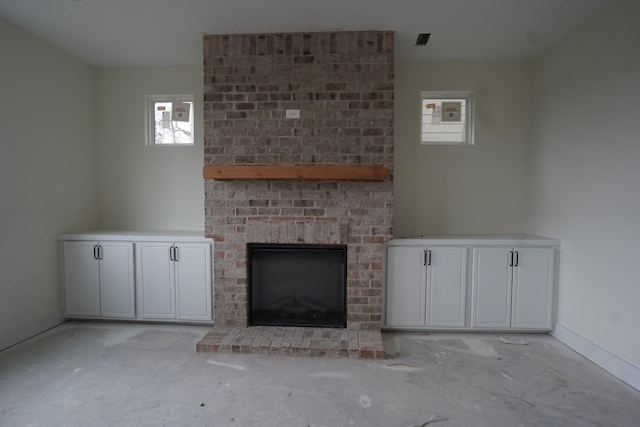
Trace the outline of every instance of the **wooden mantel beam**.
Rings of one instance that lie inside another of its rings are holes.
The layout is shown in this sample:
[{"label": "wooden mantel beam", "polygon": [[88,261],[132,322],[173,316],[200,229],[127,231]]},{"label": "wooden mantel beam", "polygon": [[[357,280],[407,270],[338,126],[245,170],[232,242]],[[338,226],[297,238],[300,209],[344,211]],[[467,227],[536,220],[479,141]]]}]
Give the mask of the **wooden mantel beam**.
[{"label": "wooden mantel beam", "polygon": [[385,166],[331,165],[235,165],[227,166],[205,165],[203,169],[203,175],[205,179],[228,180],[262,180],[267,179],[290,180],[360,180],[383,181],[387,179],[388,171]]}]

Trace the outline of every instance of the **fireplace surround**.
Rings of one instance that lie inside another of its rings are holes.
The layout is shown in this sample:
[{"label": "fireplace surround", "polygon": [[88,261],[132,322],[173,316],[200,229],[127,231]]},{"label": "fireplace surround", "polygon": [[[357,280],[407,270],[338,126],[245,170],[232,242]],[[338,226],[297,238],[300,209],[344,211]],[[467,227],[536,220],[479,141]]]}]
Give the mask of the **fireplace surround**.
[{"label": "fireplace surround", "polygon": [[[205,231],[214,241],[214,322],[220,326],[247,326],[249,322],[249,281],[247,275],[247,243],[327,245],[346,245],[346,328],[353,330],[379,330],[382,311],[382,243],[392,237],[393,155],[394,37],[391,31],[347,31],[343,32],[213,35],[204,36],[204,121]],[[311,176],[269,176],[262,179],[254,174],[222,179],[211,172],[211,167],[239,166],[293,166],[298,172],[308,166],[369,167],[375,171],[384,170],[384,174],[344,178],[342,172],[323,175],[322,168],[314,168]],[[286,110],[299,110],[301,118],[287,119]]]}]

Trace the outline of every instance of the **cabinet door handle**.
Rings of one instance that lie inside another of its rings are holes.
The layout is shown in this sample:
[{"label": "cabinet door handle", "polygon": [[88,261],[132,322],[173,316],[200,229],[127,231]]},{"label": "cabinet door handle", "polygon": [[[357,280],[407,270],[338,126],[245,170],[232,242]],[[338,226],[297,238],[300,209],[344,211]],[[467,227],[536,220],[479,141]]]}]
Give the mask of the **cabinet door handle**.
[{"label": "cabinet door handle", "polygon": [[98,245],[98,259],[101,260],[103,259],[103,255],[102,246],[100,245]]},{"label": "cabinet door handle", "polygon": [[515,264],[513,264],[517,267],[519,264],[519,252],[517,251],[515,251]]},{"label": "cabinet door handle", "polygon": [[426,266],[427,264],[427,250],[424,250],[423,253],[423,265]]},{"label": "cabinet door handle", "polygon": [[93,250],[93,256],[95,260],[99,259],[98,256],[98,245],[94,245]]},{"label": "cabinet door handle", "polygon": [[431,266],[432,262],[431,263],[432,259],[432,255],[431,250],[428,250],[427,253],[428,254],[427,259],[427,265],[430,266]]},{"label": "cabinet door handle", "polygon": [[173,260],[177,262],[178,260],[178,248],[177,246],[173,246],[173,251],[174,249],[173,255],[174,260],[173,258]]},{"label": "cabinet door handle", "polygon": [[509,266],[512,267],[514,266],[514,251],[510,251],[510,255],[509,257],[510,261],[509,262]]},{"label": "cabinet door handle", "polygon": [[169,251],[169,253],[170,261],[174,261],[173,254],[173,246],[170,246]]}]

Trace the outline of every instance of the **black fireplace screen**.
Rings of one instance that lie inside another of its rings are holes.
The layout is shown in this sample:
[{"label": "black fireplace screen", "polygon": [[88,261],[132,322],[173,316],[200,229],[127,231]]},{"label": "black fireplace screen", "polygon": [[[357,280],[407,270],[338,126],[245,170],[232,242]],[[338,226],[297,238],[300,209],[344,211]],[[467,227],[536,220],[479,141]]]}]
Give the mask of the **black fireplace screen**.
[{"label": "black fireplace screen", "polygon": [[249,324],[255,325],[302,326],[325,327],[346,327],[346,246],[338,245],[257,244],[247,244],[248,264],[249,308]]}]

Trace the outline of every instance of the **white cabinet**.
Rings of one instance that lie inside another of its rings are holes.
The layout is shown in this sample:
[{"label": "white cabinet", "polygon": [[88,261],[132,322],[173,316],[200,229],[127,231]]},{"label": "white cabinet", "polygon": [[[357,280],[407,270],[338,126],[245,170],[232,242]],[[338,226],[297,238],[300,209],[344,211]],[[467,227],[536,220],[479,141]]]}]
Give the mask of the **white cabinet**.
[{"label": "white cabinet", "polygon": [[511,280],[512,272],[510,252],[502,248],[473,248],[472,306],[471,327],[480,327],[505,328],[510,327],[511,306]]},{"label": "white cabinet", "polygon": [[143,242],[136,245],[136,279],[138,294],[139,318],[147,320],[173,319],[184,321],[212,321],[210,244],[200,243],[166,242]]},{"label": "white cabinet", "polygon": [[555,250],[551,248],[516,248],[516,258],[513,270],[511,327],[521,329],[551,329],[553,317],[554,268]]},{"label": "white cabinet", "polygon": [[135,318],[133,244],[129,242],[69,241],[62,242],[64,298],[65,315],[69,317]]},{"label": "white cabinet", "polygon": [[385,322],[388,327],[427,327],[458,328],[465,326],[466,258],[467,248],[461,247],[388,246],[386,253],[386,311]]},{"label": "white cabinet", "polygon": [[391,246],[387,248],[386,275],[387,286],[386,293],[386,325],[399,327],[424,326],[425,318],[425,277],[426,269],[423,264],[424,252],[424,247],[398,246]]},{"label": "white cabinet", "polygon": [[385,243],[385,278],[383,327],[393,329],[441,329],[546,331],[552,329],[555,270],[554,260],[559,241],[535,236],[495,237],[454,237],[395,239]]},{"label": "white cabinet", "polygon": [[174,260],[176,287],[176,294],[177,316],[179,320],[206,321],[212,321],[211,272],[211,248],[210,244],[181,243],[176,246]]},{"label": "white cabinet", "polygon": [[176,319],[175,301],[174,266],[170,256],[173,246],[163,242],[144,242],[136,246],[136,279],[138,299],[139,317],[145,319]]},{"label": "white cabinet", "polygon": [[154,321],[212,323],[211,243],[213,239],[206,238],[199,232],[107,232],[97,231],[59,236],[61,252],[61,275],[64,297],[65,317],[114,318]]},{"label": "white cabinet", "polygon": [[426,325],[433,327],[459,328],[465,326],[465,315],[466,285],[467,247],[429,247],[427,251],[427,290]]},{"label": "white cabinet", "polygon": [[554,248],[494,248],[474,248],[473,263],[471,327],[477,328],[551,329],[552,317],[553,271],[554,265]]}]

